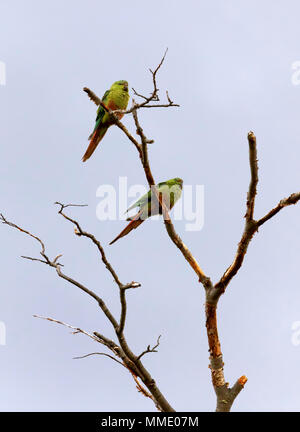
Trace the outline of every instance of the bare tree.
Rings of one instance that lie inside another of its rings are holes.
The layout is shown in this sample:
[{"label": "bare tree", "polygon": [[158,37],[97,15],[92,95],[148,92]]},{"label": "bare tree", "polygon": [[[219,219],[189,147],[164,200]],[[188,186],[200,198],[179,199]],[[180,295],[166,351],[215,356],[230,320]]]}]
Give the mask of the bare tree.
[{"label": "bare tree", "polygon": [[[118,110],[110,111],[96,94],[88,88],[83,89],[94,103],[103,107],[110,115],[114,123],[127,137],[136,148],[149,186],[155,193],[162,207],[163,218],[166,230],[171,240],[179,250],[187,262],[193,269],[199,282],[203,285],[206,296],[205,310],[207,335],[210,355],[210,365],[212,384],[216,394],[216,411],[230,411],[232,404],[248,380],[244,375],[237,379],[232,387],[225,381],[223,357],[218,333],[217,318],[217,306],[220,298],[233,278],[241,268],[250,242],[260,227],[285,207],[295,204],[300,200],[300,192],[294,193],[287,198],[281,199],[277,205],[261,218],[254,220],[255,199],[257,191],[258,175],[257,152],[256,138],[253,132],[248,132],[249,156],[249,162],[251,175],[246,204],[245,225],[234,259],[221,278],[215,283],[206,275],[189,249],[177,233],[170,217],[168,210],[155,186],[148,155],[148,145],[154,141],[147,138],[141,126],[138,116],[139,110],[149,108],[159,108],[179,107],[171,99],[166,90],[166,102],[161,103],[157,83],[157,74],[165,59],[166,53],[155,70],[151,72],[153,88],[149,96],[142,95],[133,88],[134,97],[140,99],[139,103],[133,99],[131,108],[121,113],[133,116],[138,138],[134,137],[117,117]],[[104,335],[95,331],[91,334],[81,329],[53,318],[36,316],[72,329],[74,334],[82,333],[109,349],[110,355],[106,352],[94,352],[80,358],[95,355],[107,356],[127,369],[135,381],[138,390],[146,397],[151,398],[159,411],[174,412],[173,408],[159,389],[154,379],[142,363],[142,357],[150,353],[156,352],[160,343],[160,336],[152,347],[149,344],[143,352],[135,354],[129,346],[124,331],[127,314],[126,292],[130,289],[138,289],[141,285],[137,282],[123,283],[107,258],[101,242],[91,233],[82,228],[79,222],[66,214],[65,210],[70,207],[81,206],[77,204],[65,204],[56,202],[59,214],[70,223],[74,225],[75,235],[87,238],[97,249],[102,261],[118,288],[120,303],[120,317],[115,317],[100,296],[78,281],[69,276],[62,271],[63,264],[59,262],[62,255],[58,255],[52,259],[48,256],[44,242],[37,236],[10,221],[2,213],[0,217],[3,223],[14,228],[35,239],[39,244],[41,249],[39,258],[22,256],[26,259],[43,263],[55,269],[58,276],[81,290],[96,301],[113,328],[116,336],[116,341],[108,338]]]}]

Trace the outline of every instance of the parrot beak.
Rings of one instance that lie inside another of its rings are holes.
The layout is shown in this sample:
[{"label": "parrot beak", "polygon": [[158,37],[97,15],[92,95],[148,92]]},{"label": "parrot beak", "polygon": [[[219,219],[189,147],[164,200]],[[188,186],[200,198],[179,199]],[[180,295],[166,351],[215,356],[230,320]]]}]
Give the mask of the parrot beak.
[{"label": "parrot beak", "polygon": [[128,83],[124,84],[124,90],[127,91],[128,91]]}]

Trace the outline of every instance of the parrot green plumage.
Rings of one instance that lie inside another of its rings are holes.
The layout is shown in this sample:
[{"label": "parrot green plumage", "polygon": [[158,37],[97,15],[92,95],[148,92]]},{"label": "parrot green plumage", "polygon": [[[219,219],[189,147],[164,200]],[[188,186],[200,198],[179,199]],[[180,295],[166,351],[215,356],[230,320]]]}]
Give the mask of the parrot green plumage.
[{"label": "parrot green plumage", "polygon": [[[128,82],[124,80],[120,80],[115,82],[105,93],[101,101],[111,110],[126,110],[128,103],[129,99],[128,86]],[[90,143],[82,159],[83,163],[84,162],[91,157],[97,146],[104,136],[107,130],[113,123],[113,121],[110,117],[108,112],[100,105],[97,111],[96,123],[93,131],[89,138]],[[124,115],[120,113],[116,115],[120,120]]]},{"label": "parrot green plumage", "polygon": [[[111,245],[116,241],[122,237],[126,235],[131,231],[136,228],[149,217],[158,214],[162,214],[162,209],[156,197],[155,193],[150,190],[131,206],[127,210],[126,212],[134,208],[139,208],[138,213],[134,216],[127,219],[130,222],[125,228],[115,239],[110,242]],[[183,180],[179,178],[174,178],[160,183],[156,185],[157,189],[163,200],[168,210],[172,209],[175,204],[181,196],[183,184]]]}]

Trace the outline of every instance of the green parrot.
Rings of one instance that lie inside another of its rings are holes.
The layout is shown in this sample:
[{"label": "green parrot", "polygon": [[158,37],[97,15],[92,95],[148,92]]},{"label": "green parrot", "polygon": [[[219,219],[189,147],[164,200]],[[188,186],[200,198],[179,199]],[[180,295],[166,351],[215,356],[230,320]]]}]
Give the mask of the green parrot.
[{"label": "green parrot", "polygon": [[[150,190],[137,201],[127,209],[126,213],[130,210],[134,208],[138,207],[139,209],[138,213],[134,216],[127,219],[130,222],[120,234],[113,240],[108,244],[112,244],[122,237],[123,237],[136,228],[145,220],[149,217],[158,214],[162,214],[162,210],[161,206],[156,197],[155,193]],[[183,184],[183,180],[179,178],[174,178],[160,183],[156,185],[157,189],[165,204],[168,210],[172,209],[175,204],[181,196]]]},{"label": "green parrot", "polygon": [[[105,93],[101,101],[111,110],[126,110],[128,103],[129,99],[128,86],[128,82],[123,80],[115,82]],[[82,159],[83,163],[84,162],[91,157],[97,146],[104,136],[107,130],[114,122],[110,119],[109,113],[100,105],[97,111],[96,123],[94,129],[92,133],[89,137],[90,143]],[[124,115],[120,113],[116,115],[120,120]]]}]

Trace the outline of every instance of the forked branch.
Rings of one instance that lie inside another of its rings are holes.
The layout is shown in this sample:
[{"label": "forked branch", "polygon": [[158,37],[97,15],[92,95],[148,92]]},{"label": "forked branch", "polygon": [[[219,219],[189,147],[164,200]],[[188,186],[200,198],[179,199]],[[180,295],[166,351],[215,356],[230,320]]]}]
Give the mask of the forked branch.
[{"label": "forked branch", "polygon": [[237,273],[242,265],[250,243],[254,235],[258,230],[258,228],[284,208],[290,205],[295,204],[300,200],[300,192],[294,193],[287,198],[282,199],[278,204],[278,205],[271,210],[263,217],[258,220],[254,220],[255,197],[257,193],[258,176],[257,149],[256,138],[253,132],[251,130],[248,135],[249,153],[249,159],[251,176],[247,198],[244,230],[240,241],[237,250],[235,257],[231,265],[230,265],[214,288],[214,293],[213,297],[215,302],[225,290],[231,280]]},{"label": "forked branch", "polygon": [[[126,297],[126,292],[128,289],[141,287],[139,283],[133,281],[124,285],[120,280],[115,270],[107,259],[103,248],[100,242],[90,233],[82,229],[78,221],[70,217],[64,213],[64,208],[77,206],[79,205],[69,204],[55,203],[60,206],[58,213],[75,226],[75,235],[89,238],[96,246],[100,254],[102,261],[118,286],[120,295],[120,301],[121,311],[119,320],[116,319],[101,297],[81,283],[62,272],[58,259],[62,254],[57,255],[52,261],[47,254],[44,242],[37,236],[10,221],[1,214],[0,219],[3,223],[20,231],[39,242],[41,249],[40,253],[44,259],[40,259],[33,257],[25,257],[30,260],[41,262],[54,268],[59,276],[72,285],[77,287],[95,300],[111,324],[116,334],[119,343],[117,344],[110,339],[96,331],[92,335],[78,328],[73,327],[53,318],[45,318],[43,319],[61,324],[73,329],[77,333],[83,333],[100,343],[104,345],[113,352],[113,354],[119,357],[124,365],[130,372],[134,378],[135,382],[139,384],[138,389],[143,395],[151,398],[160,411],[170,412],[174,410],[160,391],[150,374],[142,363],[140,357],[135,355],[129,347],[124,334],[127,308]],[[149,392],[144,389],[138,379],[146,386]]]},{"label": "forked branch", "polygon": [[233,262],[224,273],[220,281],[206,291],[206,323],[208,340],[210,352],[210,366],[213,386],[217,397],[217,411],[229,411],[235,399],[243,388],[248,379],[244,375],[239,378],[231,389],[225,381],[223,366],[223,359],[217,325],[217,305],[220,298],[233,277],[237,274],[243,263],[250,242],[260,226],[276,214],[283,208],[292,204],[296,204],[300,199],[300,192],[292,194],[288,198],[281,200],[277,206],[269,212],[262,218],[257,221],[254,219],[255,197],[257,193],[258,175],[257,152],[256,138],[253,132],[249,132],[248,136],[249,152],[249,159],[251,176],[247,198],[244,230]]}]

